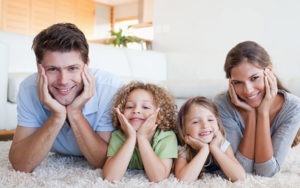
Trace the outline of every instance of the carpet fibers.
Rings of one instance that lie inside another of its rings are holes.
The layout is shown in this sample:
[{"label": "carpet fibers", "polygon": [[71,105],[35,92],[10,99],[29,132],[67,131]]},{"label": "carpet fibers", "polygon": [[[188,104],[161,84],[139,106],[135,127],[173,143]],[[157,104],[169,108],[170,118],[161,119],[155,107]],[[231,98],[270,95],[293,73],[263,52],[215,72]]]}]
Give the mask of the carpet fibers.
[{"label": "carpet fibers", "polygon": [[127,171],[122,181],[113,184],[102,179],[102,173],[100,169],[93,169],[84,158],[80,157],[62,156],[62,155],[50,153],[44,161],[31,173],[26,173],[15,171],[9,162],[8,157],[8,151],[12,141],[7,141],[3,142],[0,142],[0,187],[52,187],[123,187],[193,187],[251,187],[255,188],[260,187],[270,187],[274,188],[281,187],[287,188],[292,187],[300,187],[300,144],[290,150],[282,167],[281,172],[270,178],[256,176],[248,174],[246,180],[233,183],[218,175],[205,174],[198,180],[190,184],[178,181],[172,173],[169,178],[159,183],[153,183],[149,182],[143,171],[133,170]]}]

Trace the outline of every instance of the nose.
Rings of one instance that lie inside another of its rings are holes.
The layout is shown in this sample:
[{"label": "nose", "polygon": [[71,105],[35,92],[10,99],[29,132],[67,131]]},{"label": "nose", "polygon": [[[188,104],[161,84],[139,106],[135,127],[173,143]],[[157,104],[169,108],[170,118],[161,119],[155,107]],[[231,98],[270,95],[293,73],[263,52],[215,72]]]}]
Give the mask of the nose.
[{"label": "nose", "polygon": [[135,106],[133,110],[133,113],[137,114],[135,113],[141,113],[141,111],[139,107],[137,106]]},{"label": "nose", "polygon": [[58,76],[57,79],[58,84],[62,85],[66,85],[68,82],[68,76],[66,72],[62,71],[61,71]]},{"label": "nose", "polygon": [[251,83],[247,83],[246,81],[244,88],[244,93],[248,94],[252,93],[253,89],[253,85]]},{"label": "nose", "polygon": [[204,129],[208,128],[208,122],[207,122],[203,120],[201,120],[200,124],[202,129]]}]

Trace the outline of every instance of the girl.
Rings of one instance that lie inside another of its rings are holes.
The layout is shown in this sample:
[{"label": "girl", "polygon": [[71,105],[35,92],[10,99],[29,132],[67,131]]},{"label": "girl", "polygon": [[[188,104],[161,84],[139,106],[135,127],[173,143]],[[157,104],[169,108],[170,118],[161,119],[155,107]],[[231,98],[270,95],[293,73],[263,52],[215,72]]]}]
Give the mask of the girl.
[{"label": "girl", "polygon": [[175,175],[178,179],[190,182],[195,181],[199,176],[200,172],[204,169],[209,172],[215,171],[220,167],[227,177],[232,181],[245,178],[245,171],[235,158],[229,142],[225,138],[225,132],[223,126],[219,117],[217,109],[213,102],[204,97],[197,97],[187,100],[179,111],[178,118],[178,128],[180,140],[183,145],[179,150],[179,156],[175,165]]},{"label": "girl", "polygon": [[104,178],[110,181],[121,180],[127,168],[132,169],[145,169],[147,175],[150,181],[158,182],[168,177],[170,173],[172,165],[172,159],[177,157],[177,141],[175,133],[173,131],[176,126],[175,112],[176,106],[173,101],[173,97],[163,89],[153,84],[146,84],[139,82],[132,82],[118,91],[114,102],[113,123],[117,130],[113,132],[108,148],[107,156],[108,158],[103,168],[103,174]]},{"label": "girl", "polygon": [[[215,98],[215,102],[219,110],[227,135],[237,159],[243,166],[248,173],[255,173],[259,175],[271,177],[280,170],[280,168],[298,130],[300,123],[300,99],[289,93],[282,85],[273,73],[272,63],[268,54],[263,48],[256,43],[251,41],[247,41],[239,44],[229,51],[225,62],[224,69],[229,80],[229,87],[228,91],[219,95]],[[294,144],[298,143],[295,140]]]}]

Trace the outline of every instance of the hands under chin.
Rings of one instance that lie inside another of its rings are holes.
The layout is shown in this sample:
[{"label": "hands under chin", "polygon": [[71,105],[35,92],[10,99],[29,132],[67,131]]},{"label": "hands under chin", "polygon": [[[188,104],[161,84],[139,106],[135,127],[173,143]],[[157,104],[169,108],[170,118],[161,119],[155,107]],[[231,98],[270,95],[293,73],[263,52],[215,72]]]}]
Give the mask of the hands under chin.
[{"label": "hands under chin", "polygon": [[201,142],[201,141],[197,139],[192,137],[193,136],[188,135],[186,136],[185,137],[185,142],[195,150],[198,151],[203,148],[208,148],[209,145],[207,143]]},{"label": "hands under chin", "polygon": [[209,145],[210,149],[219,148],[220,148],[220,147],[224,141],[224,138],[220,131],[218,131],[220,130],[216,131],[212,140]]},{"label": "hands under chin", "polygon": [[153,114],[148,117],[138,130],[137,133],[137,137],[146,138],[149,140],[149,138],[153,136],[158,125],[157,126],[156,121],[158,114],[158,113],[160,109],[158,107]]},{"label": "hands under chin", "polygon": [[84,65],[83,71],[81,74],[83,85],[83,89],[81,93],[77,96],[71,104],[67,106],[67,112],[68,116],[73,115],[77,115],[79,112],[80,114],[83,107],[88,101],[91,97],[92,98],[95,92],[95,78],[92,73],[88,68],[87,65]]},{"label": "hands under chin", "polygon": [[241,108],[241,109],[246,111],[247,112],[252,112],[256,110],[253,108],[245,102],[240,100],[238,97],[232,84],[229,81],[229,93],[231,101],[235,106]]},{"label": "hands under chin", "polygon": [[275,99],[276,95],[277,97],[278,89],[277,84],[277,80],[274,74],[269,69],[265,69],[264,73],[265,91],[265,95],[259,107],[258,108],[258,112],[269,112],[272,104]]}]

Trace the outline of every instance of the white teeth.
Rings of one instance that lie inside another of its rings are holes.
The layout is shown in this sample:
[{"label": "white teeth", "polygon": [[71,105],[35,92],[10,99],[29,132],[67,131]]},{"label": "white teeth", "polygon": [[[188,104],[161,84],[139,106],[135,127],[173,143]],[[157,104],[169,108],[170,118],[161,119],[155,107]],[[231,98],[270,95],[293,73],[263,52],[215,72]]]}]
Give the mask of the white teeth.
[{"label": "white teeth", "polygon": [[250,99],[250,100],[255,98],[258,94],[257,94],[255,95],[254,95],[250,97],[247,98]]}]

